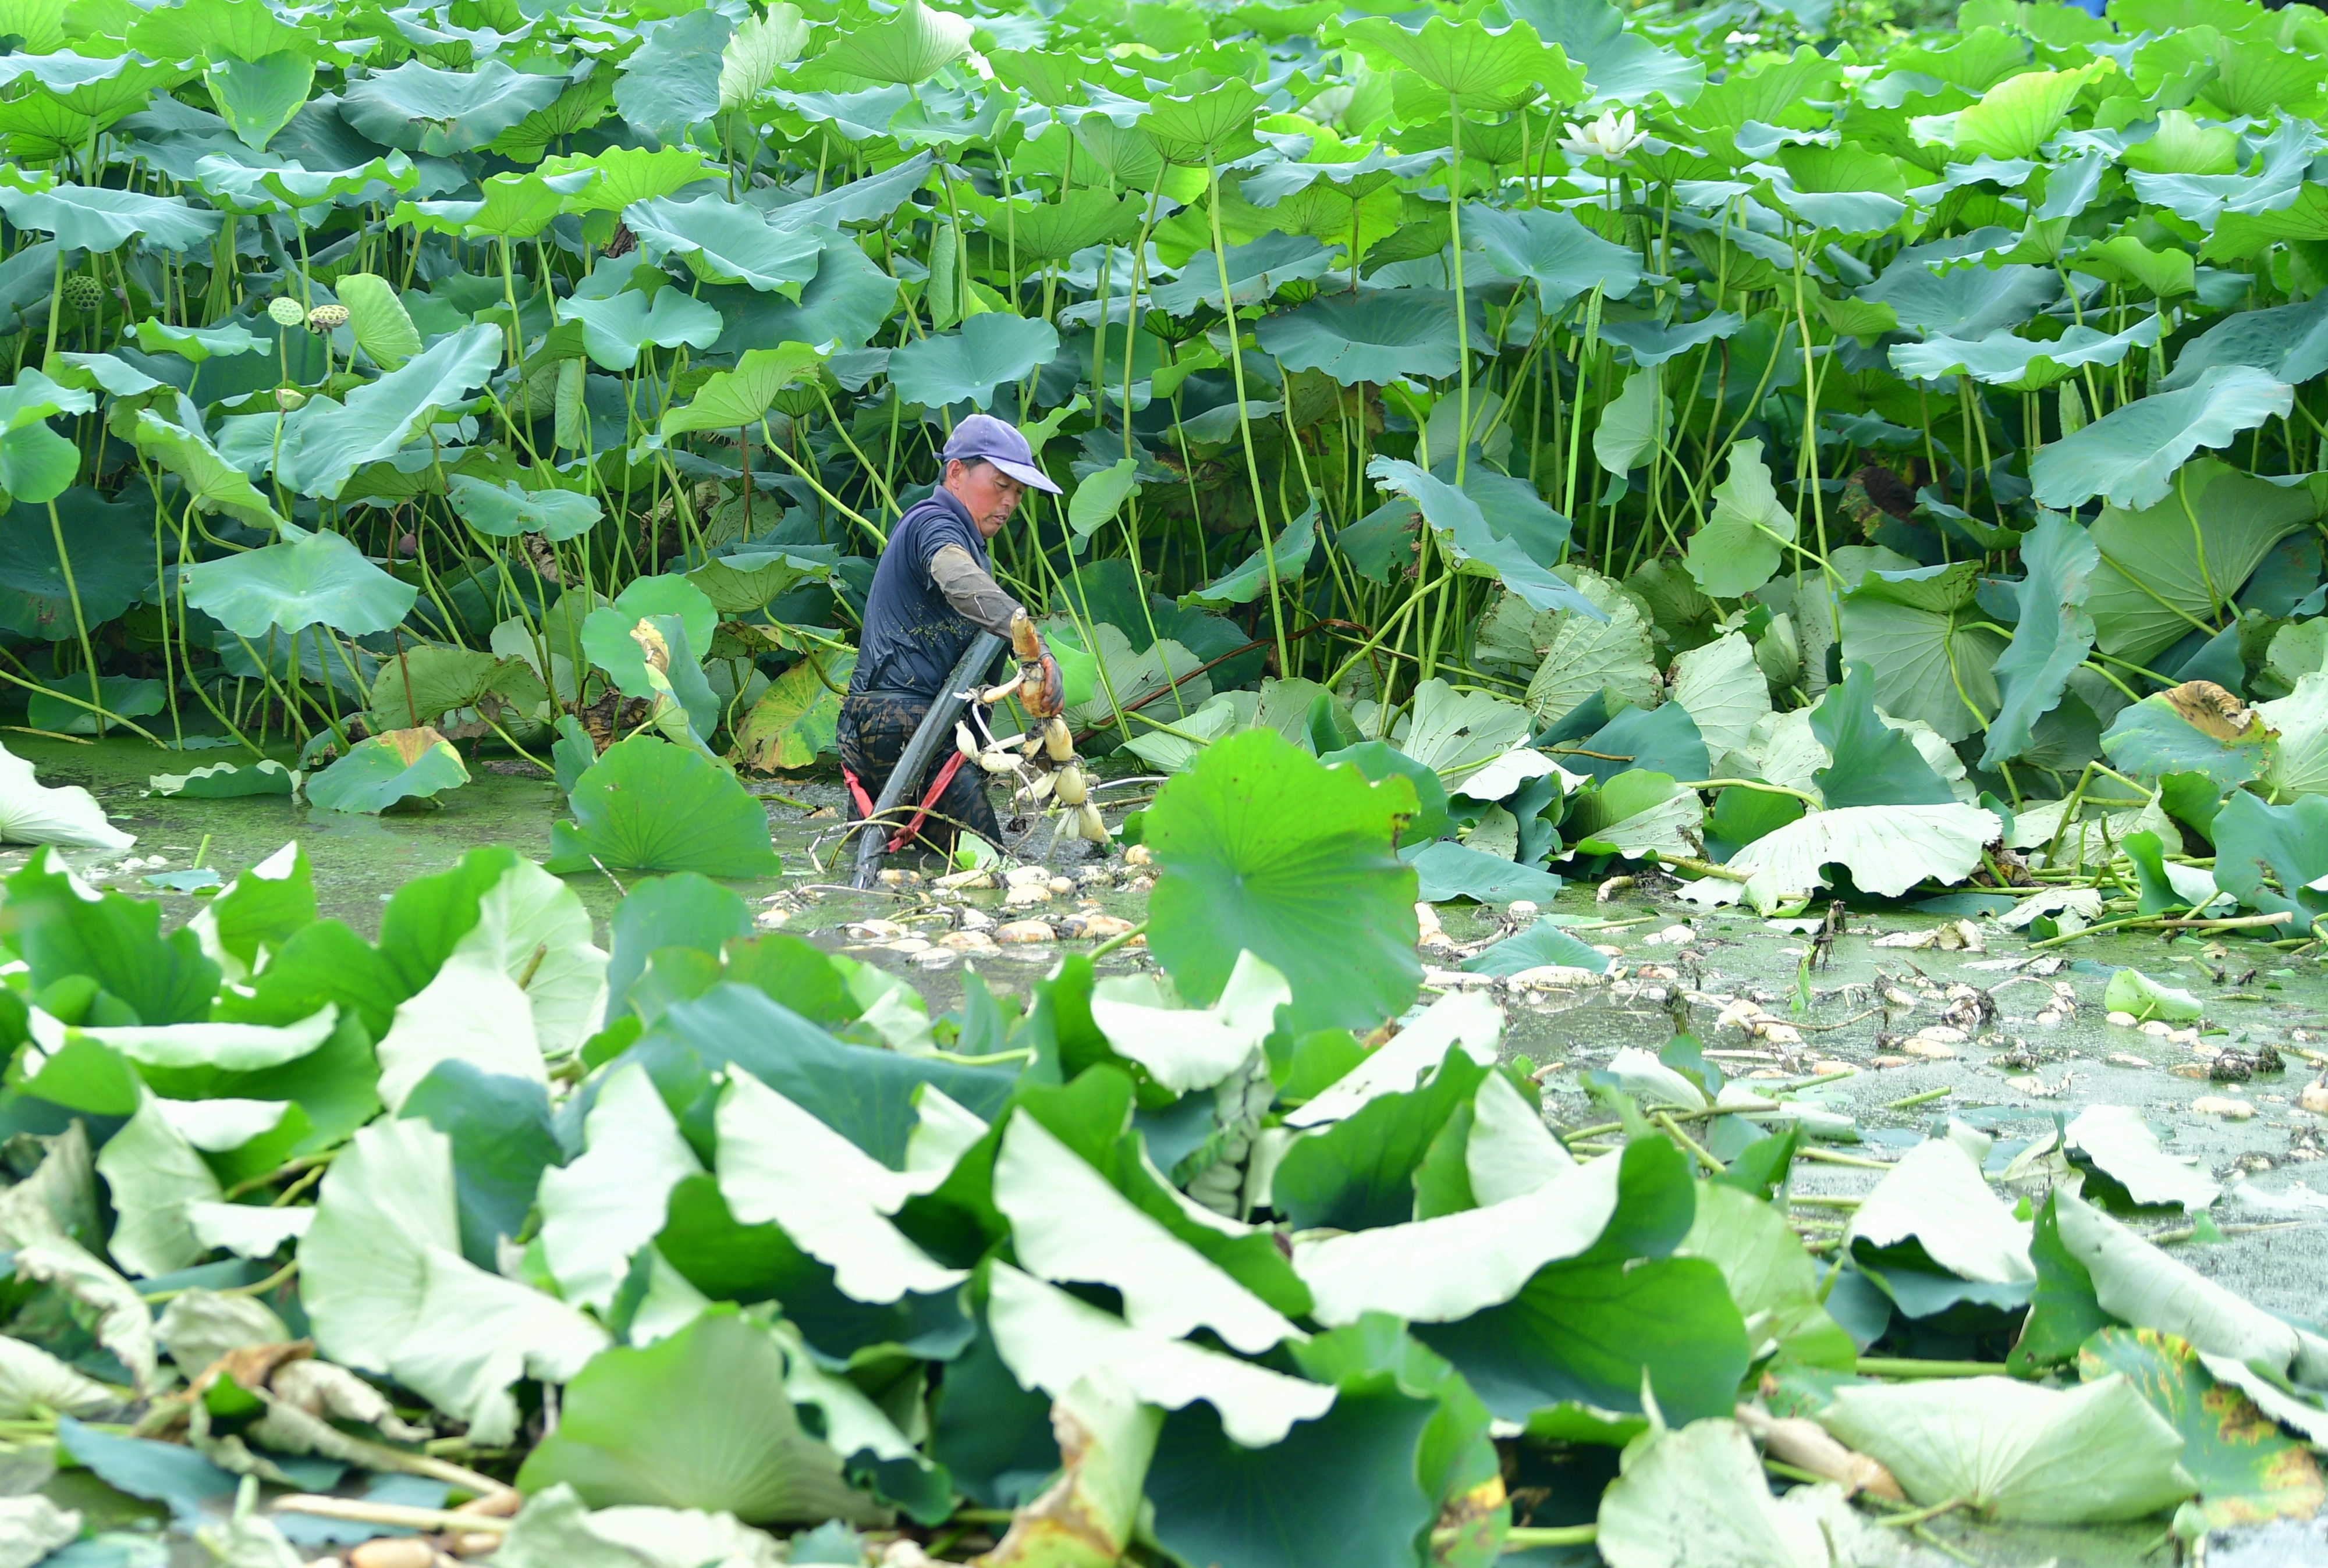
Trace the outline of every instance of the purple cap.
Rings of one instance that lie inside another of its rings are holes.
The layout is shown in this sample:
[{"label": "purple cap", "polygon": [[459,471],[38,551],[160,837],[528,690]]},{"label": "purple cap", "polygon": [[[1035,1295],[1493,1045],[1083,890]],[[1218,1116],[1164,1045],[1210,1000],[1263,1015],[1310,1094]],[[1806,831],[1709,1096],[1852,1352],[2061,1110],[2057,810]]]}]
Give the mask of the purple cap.
[{"label": "purple cap", "polygon": [[984,460],[1025,485],[1057,495],[1062,491],[1035,463],[1029,443],[1013,425],[995,416],[982,413],[971,415],[956,425],[942,453],[943,462]]}]

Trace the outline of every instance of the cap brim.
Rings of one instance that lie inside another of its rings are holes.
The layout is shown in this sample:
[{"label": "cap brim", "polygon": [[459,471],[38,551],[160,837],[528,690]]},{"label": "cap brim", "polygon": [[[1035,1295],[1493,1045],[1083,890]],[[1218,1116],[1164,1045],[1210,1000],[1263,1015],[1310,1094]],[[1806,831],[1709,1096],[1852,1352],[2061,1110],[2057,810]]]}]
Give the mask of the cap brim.
[{"label": "cap brim", "polygon": [[990,457],[986,460],[1006,474],[1018,481],[1023,484],[1055,495],[1063,493],[1060,487],[1051,481],[1038,469],[1030,465]]}]

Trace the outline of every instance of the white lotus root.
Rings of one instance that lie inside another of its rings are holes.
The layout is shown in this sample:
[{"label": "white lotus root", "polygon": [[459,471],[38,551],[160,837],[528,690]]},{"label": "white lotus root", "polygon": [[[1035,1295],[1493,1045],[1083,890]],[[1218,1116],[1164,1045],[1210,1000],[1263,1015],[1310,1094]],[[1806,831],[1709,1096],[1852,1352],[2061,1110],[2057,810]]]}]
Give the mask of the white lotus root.
[{"label": "white lotus root", "polygon": [[[991,776],[1010,775],[1021,801],[1038,810],[1056,804],[1060,812],[1058,835],[1061,840],[1081,839],[1103,845],[1113,842],[1098,807],[1090,798],[1090,785],[1075,752],[1073,732],[1064,717],[1055,714],[1038,718],[1033,727],[1020,733],[981,742],[986,714],[974,707],[968,717],[955,724],[954,742],[961,757]],[[964,694],[986,704],[1019,692],[1016,681],[1002,688],[979,689]]]}]

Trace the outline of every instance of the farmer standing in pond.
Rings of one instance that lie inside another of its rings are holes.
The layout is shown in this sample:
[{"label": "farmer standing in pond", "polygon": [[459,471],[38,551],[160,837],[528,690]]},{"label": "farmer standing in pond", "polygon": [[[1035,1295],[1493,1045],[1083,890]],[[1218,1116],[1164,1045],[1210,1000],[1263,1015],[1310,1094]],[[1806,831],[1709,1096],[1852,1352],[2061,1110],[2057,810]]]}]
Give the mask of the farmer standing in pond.
[{"label": "farmer standing in pond", "polygon": [[[1010,639],[1013,618],[1025,612],[990,574],[988,542],[1002,530],[1028,487],[1056,494],[1059,490],[1035,463],[1029,443],[1012,425],[986,414],[973,414],[958,425],[943,450],[941,482],[932,495],[906,510],[887,541],[868,596],[859,653],[838,723],[837,746],[850,792],[850,820],[868,817],[909,742],[970,644],[981,630]],[[979,768],[963,765],[949,745],[923,779],[914,781],[909,803],[929,805],[934,816],[920,838],[942,851],[951,849],[958,823],[999,846],[1002,836]],[[934,798],[930,793],[940,774],[947,775]]]}]

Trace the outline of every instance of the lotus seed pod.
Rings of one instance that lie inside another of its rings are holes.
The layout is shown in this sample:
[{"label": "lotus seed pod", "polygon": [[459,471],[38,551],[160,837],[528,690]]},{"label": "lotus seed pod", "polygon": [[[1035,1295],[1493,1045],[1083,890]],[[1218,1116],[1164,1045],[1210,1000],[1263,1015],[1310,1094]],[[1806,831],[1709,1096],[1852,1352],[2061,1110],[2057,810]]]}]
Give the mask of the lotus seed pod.
[{"label": "lotus seed pod", "polygon": [[1054,715],[1047,720],[1043,732],[1046,749],[1051,761],[1062,763],[1074,760],[1075,754],[1072,733],[1064,717]]},{"label": "lotus seed pod", "polygon": [[305,392],[299,388],[286,387],[277,389],[273,395],[279,409],[285,412],[292,412],[302,406],[307,399]]},{"label": "lotus seed pod", "polygon": [[1077,811],[1084,837],[1094,843],[1104,844],[1110,841],[1110,835],[1099,811],[1095,806],[1086,801]]},{"label": "lotus seed pod", "polygon": [[307,313],[306,323],[310,330],[318,332],[327,332],[348,322],[350,313],[346,306],[339,304],[325,304],[317,306]]},{"label": "lotus seed pod", "polygon": [[1085,783],[1080,769],[1071,764],[1060,770],[1055,776],[1055,790],[1056,797],[1063,805],[1075,807],[1084,805],[1087,794]]},{"label": "lotus seed pod", "polygon": [[61,295],[65,308],[77,313],[86,313],[98,308],[103,302],[104,291],[97,280],[84,274],[76,274],[66,278],[63,283]]},{"label": "lotus seed pod", "polygon": [[302,325],[306,319],[306,311],[295,300],[284,295],[270,302],[266,309],[269,319],[278,325],[287,327]]}]

